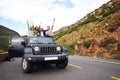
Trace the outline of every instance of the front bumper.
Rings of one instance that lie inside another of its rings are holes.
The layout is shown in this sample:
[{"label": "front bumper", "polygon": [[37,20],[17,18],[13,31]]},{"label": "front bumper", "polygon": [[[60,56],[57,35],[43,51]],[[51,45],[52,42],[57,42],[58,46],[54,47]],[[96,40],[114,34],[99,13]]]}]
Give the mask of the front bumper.
[{"label": "front bumper", "polygon": [[68,59],[68,54],[64,54],[52,55],[29,55],[31,54],[27,55],[24,56],[27,61],[34,62],[41,62],[54,61],[60,61]]}]

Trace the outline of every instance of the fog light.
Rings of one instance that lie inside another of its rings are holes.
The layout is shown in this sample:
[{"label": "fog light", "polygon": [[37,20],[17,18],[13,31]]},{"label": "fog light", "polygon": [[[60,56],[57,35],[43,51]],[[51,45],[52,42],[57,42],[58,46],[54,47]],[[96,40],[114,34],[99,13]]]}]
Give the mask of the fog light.
[{"label": "fog light", "polygon": [[33,58],[29,57],[28,60],[31,61],[32,59]]}]

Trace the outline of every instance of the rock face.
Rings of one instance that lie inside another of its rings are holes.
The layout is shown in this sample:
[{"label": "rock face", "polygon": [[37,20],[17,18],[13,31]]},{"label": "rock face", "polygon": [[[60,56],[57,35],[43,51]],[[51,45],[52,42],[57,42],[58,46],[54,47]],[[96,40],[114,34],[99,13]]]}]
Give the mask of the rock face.
[{"label": "rock face", "polygon": [[[90,46],[86,48],[87,47],[83,44],[85,44],[84,42],[86,41],[82,40],[84,41],[78,41],[75,46],[75,54],[79,55],[83,55],[92,56],[99,55],[99,57],[110,58],[120,58],[120,53],[119,55],[120,51],[120,35],[119,37],[120,33],[120,25],[115,31],[111,32],[105,30],[101,30],[96,28],[94,29],[99,33],[94,33],[96,34],[92,35],[92,37],[88,39],[89,38],[85,39],[88,40],[90,44]],[[89,39],[94,39],[95,42],[90,42]],[[101,50],[102,54],[99,53]],[[86,44],[88,44],[87,41]]]},{"label": "rock face", "polygon": [[107,44],[104,48],[104,45],[103,47],[99,44],[98,43],[92,44],[87,48],[82,44],[84,43],[79,44],[81,43],[75,45],[75,55],[80,55],[92,57],[108,58],[113,58],[120,59],[119,49],[120,49],[118,46],[119,45],[120,47],[119,43],[116,42],[116,43]]}]

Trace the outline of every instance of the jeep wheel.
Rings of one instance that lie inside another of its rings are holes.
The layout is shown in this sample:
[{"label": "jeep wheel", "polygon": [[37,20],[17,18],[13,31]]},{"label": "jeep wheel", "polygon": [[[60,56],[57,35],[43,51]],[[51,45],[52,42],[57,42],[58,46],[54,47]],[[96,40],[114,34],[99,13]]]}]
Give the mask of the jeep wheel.
[{"label": "jeep wheel", "polygon": [[5,59],[6,61],[10,61],[10,59],[11,59],[9,55],[7,55]]},{"label": "jeep wheel", "polygon": [[32,64],[24,58],[22,60],[22,69],[24,73],[30,73],[32,70]]},{"label": "jeep wheel", "polygon": [[65,60],[58,63],[56,63],[56,67],[60,69],[64,69],[68,64],[68,59]]}]

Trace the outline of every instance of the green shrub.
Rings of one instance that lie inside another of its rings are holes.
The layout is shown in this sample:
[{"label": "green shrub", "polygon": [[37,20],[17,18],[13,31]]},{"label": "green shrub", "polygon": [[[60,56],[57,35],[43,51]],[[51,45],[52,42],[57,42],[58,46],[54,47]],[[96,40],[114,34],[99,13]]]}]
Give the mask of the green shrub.
[{"label": "green shrub", "polygon": [[89,48],[91,44],[91,42],[89,41],[84,41],[83,44],[86,48]]},{"label": "green shrub", "polygon": [[0,50],[2,50],[7,51],[8,49],[9,38],[7,37],[0,37]]},{"label": "green shrub", "polygon": [[108,8],[106,4],[103,4],[102,8],[105,9],[107,9]]},{"label": "green shrub", "polygon": [[107,38],[103,38],[105,39],[101,40],[100,44],[102,47],[106,47],[108,43],[109,44],[112,44],[117,42],[117,40],[113,37],[109,37]]},{"label": "green shrub", "polygon": [[73,33],[72,32],[77,30],[78,27],[73,25],[72,25],[70,29],[63,31],[59,32],[59,33],[53,36],[54,40],[56,40],[67,34]]},{"label": "green shrub", "polygon": [[72,33],[72,32],[77,30],[77,26],[72,26],[68,31],[69,34]]},{"label": "green shrub", "polygon": [[120,6],[117,6],[119,7],[115,7],[110,9],[109,10],[108,12],[103,14],[103,17],[105,17],[119,10],[120,8]]},{"label": "green shrub", "polygon": [[83,45],[87,48],[89,48],[92,43],[96,41],[94,39],[91,39],[83,41]]},{"label": "green shrub", "polygon": [[64,40],[61,42],[65,43],[66,41],[66,39],[62,39]]},{"label": "green shrub", "polygon": [[111,8],[107,7],[108,6],[104,4],[102,7],[103,8],[102,12],[98,14],[99,16],[102,15],[104,17],[108,16],[113,13],[119,10],[120,8],[120,6]]},{"label": "green shrub", "polygon": [[86,24],[97,21],[99,19],[97,18],[96,17],[92,15],[93,16],[88,17],[85,21],[79,24],[80,26],[84,26]]},{"label": "green shrub", "polygon": [[62,31],[57,34],[53,36],[54,40],[56,40],[68,33],[67,31]]},{"label": "green shrub", "polygon": [[74,50],[75,42],[74,42],[70,44],[65,46],[65,48],[67,48],[69,54],[72,55],[74,54]]},{"label": "green shrub", "polygon": [[97,20],[100,22],[104,20],[105,19],[101,18]]},{"label": "green shrub", "polygon": [[102,15],[103,16],[106,12],[103,10],[97,15],[100,16]]}]

